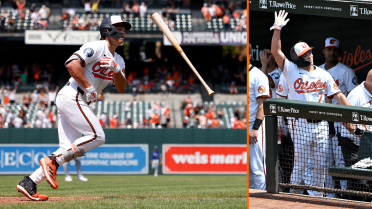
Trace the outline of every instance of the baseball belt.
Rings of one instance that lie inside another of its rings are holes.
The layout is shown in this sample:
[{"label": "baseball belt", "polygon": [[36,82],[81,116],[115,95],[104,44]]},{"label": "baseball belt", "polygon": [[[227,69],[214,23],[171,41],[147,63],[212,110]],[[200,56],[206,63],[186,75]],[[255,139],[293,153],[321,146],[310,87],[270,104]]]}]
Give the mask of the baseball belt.
[{"label": "baseball belt", "polygon": [[[82,96],[85,94],[85,93],[78,85],[77,90]],[[66,86],[70,86],[71,83],[69,81],[66,85]],[[87,103],[89,106],[91,102],[87,102]]]}]

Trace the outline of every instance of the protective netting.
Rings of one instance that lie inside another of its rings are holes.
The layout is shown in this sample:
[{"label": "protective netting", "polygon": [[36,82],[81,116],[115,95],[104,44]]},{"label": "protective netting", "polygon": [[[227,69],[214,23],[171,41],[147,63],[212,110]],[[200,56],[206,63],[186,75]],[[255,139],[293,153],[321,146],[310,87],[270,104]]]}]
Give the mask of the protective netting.
[{"label": "protective netting", "polygon": [[[315,120],[278,116],[278,163],[279,189],[282,191],[300,194],[307,194],[315,196],[321,196],[359,200],[372,200],[372,134],[368,131],[371,126],[365,125],[357,125],[360,133],[352,134],[339,122]],[[363,135],[358,135],[364,131]]]}]

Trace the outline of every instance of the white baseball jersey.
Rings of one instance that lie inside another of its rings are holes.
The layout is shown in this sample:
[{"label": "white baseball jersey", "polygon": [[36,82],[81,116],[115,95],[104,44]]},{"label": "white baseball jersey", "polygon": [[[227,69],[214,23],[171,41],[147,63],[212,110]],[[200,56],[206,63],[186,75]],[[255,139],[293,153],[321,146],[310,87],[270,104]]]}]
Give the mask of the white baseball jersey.
[{"label": "white baseball jersey", "polygon": [[281,97],[287,97],[287,99],[292,99],[288,97],[288,86],[285,78],[283,74],[280,75],[278,86],[277,84],[276,94]]},{"label": "white baseball jersey", "polygon": [[249,72],[249,121],[250,127],[254,125],[253,124],[256,118],[256,114],[258,106],[258,104],[257,99],[261,97],[268,97],[269,95],[269,84],[267,76],[260,70],[256,67],[252,67]]},{"label": "white baseball jersey", "polygon": [[[325,68],[325,64],[324,64],[320,66],[319,67],[325,70],[329,73],[330,73],[333,78],[341,91],[346,97],[349,92],[350,92],[358,85],[358,81],[355,73],[354,70],[339,62],[337,65],[327,70]],[[333,104],[337,104],[336,98],[335,100],[333,97],[332,102]]]},{"label": "white baseball jersey", "polygon": [[276,94],[276,90],[279,82],[280,76],[282,74],[280,70],[277,67],[276,69],[269,73],[268,72],[269,77],[273,82],[275,86],[276,87],[272,88],[270,87],[269,91],[270,95],[269,99],[276,98],[277,98]]},{"label": "white baseball jersey", "polygon": [[304,101],[325,103],[324,95],[331,97],[336,94],[340,92],[340,91],[337,85],[330,74],[326,71],[314,65],[314,69],[311,73],[299,67],[295,64],[287,59],[285,59],[283,68],[282,72],[287,82],[289,89],[288,95],[291,99]]},{"label": "white baseball jersey", "polygon": [[[116,53],[112,55],[107,46],[107,41],[103,40],[99,40],[101,41],[96,41],[85,44],[77,51],[73,54],[80,58],[81,62],[84,72],[85,76],[92,86],[94,86],[98,94],[111,82],[113,81],[115,73],[107,68],[100,68],[100,60],[105,57],[114,57],[115,62],[120,65],[121,69],[124,70],[125,68],[125,63],[123,59],[120,55]],[[74,82],[74,80],[71,76],[69,82]],[[78,82],[75,83],[79,86]]]},{"label": "white baseball jersey", "polygon": [[[370,92],[365,88],[364,83],[363,81],[362,83],[352,90],[349,94],[347,98],[351,105],[352,106],[371,108],[372,108],[372,96]],[[341,134],[343,137],[347,137],[353,140],[355,144],[359,146],[360,142],[360,138],[355,136],[348,131],[344,126],[341,126]],[[357,127],[363,130],[371,130],[372,126],[368,125],[364,125],[358,124]],[[359,121],[360,119],[365,116],[359,115],[359,116],[358,116]]]}]

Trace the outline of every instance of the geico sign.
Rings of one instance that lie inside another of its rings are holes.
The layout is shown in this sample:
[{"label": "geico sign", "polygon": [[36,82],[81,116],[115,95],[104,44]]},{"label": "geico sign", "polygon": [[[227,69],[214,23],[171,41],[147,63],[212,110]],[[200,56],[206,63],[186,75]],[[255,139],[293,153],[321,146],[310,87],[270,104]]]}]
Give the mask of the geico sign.
[{"label": "geico sign", "polygon": [[247,166],[247,145],[175,145],[163,144],[163,157],[164,161],[163,168],[163,173],[173,174],[192,173],[231,174],[246,174]]},{"label": "geico sign", "polygon": [[43,152],[18,152],[19,151],[13,152],[8,152],[4,151],[2,152],[1,161],[3,166],[16,166],[18,162],[20,164],[18,165],[27,166],[28,166],[32,164],[33,162],[35,165],[39,165],[39,163],[40,159],[47,156],[47,153]]}]

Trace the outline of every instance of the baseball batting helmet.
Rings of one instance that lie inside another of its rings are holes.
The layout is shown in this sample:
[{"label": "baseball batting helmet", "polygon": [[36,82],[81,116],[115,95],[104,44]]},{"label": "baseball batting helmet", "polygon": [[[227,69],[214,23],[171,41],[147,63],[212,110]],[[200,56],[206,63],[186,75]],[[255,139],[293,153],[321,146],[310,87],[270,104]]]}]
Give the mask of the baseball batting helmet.
[{"label": "baseball batting helmet", "polygon": [[308,51],[312,49],[314,47],[310,47],[304,42],[298,42],[291,48],[290,53],[291,58],[294,63],[299,67],[308,67],[311,63],[308,61],[304,60],[301,56],[307,52]]},{"label": "baseball batting helmet", "polygon": [[117,29],[112,25],[116,24],[121,23],[124,25],[126,31],[130,30],[131,26],[131,24],[127,22],[126,22],[119,16],[111,16],[109,17],[104,19],[101,24],[100,27],[100,33],[102,37],[110,36],[116,39],[118,39],[122,38],[124,33]]}]

